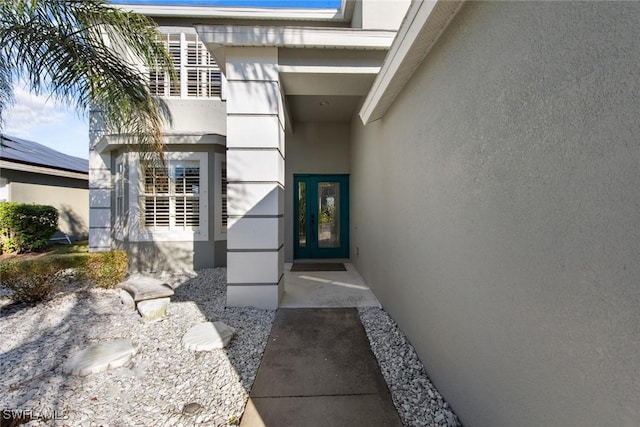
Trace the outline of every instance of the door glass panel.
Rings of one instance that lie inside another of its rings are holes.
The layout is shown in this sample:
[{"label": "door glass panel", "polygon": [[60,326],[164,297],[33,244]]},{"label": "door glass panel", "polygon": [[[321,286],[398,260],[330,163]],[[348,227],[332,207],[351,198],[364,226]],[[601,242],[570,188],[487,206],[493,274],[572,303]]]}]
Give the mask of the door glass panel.
[{"label": "door glass panel", "polygon": [[340,211],[339,188],[340,184],[337,182],[318,182],[318,228],[317,232],[318,238],[318,248],[336,248],[340,247],[340,226],[339,215]]},{"label": "door glass panel", "polygon": [[300,248],[306,247],[307,240],[306,233],[306,222],[305,218],[307,210],[306,201],[306,182],[299,182],[298,185],[298,244]]}]

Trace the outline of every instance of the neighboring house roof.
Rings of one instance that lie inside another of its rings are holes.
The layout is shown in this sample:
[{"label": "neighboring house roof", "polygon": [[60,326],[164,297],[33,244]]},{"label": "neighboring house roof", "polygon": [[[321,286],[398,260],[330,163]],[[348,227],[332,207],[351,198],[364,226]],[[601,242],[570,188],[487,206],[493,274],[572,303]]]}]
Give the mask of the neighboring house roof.
[{"label": "neighboring house roof", "polygon": [[0,166],[3,168],[77,178],[86,179],[88,174],[88,160],[64,154],[38,143],[14,137],[4,134],[0,134]]}]

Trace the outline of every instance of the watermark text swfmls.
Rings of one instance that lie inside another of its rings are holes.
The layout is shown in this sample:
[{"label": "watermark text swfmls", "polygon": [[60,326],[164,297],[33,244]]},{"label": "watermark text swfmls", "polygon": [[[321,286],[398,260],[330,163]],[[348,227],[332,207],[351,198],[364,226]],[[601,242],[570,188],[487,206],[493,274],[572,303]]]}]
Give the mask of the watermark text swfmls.
[{"label": "watermark text swfmls", "polygon": [[22,408],[15,408],[13,409],[3,409],[0,414],[0,418],[3,420],[33,420],[37,419],[50,420],[64,420],[64,415],[62,410],[49,408],[28,409]]}]

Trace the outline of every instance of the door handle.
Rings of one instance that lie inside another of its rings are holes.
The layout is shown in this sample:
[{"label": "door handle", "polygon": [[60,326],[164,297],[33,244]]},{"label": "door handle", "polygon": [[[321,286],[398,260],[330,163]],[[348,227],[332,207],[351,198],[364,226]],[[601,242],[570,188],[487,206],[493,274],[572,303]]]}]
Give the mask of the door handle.
[{"label": "door handle", "polygon": [[313,214],[312,213],[310,217],[311,225],[311,240],[314,241],[316,240],[315,225],[315,215]]}]

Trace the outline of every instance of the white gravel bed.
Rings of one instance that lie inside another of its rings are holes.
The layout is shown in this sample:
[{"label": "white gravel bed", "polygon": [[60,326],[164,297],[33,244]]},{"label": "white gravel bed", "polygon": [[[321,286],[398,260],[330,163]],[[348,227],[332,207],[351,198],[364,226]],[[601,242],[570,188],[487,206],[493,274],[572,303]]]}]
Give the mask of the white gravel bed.
[{"label": "white gravel bed", "polygon": [[[136,311],[123,307],[115,290],[88,289],[60,295],[50,301],[35,305],[6,306],[6,300],[0,303],[0,410],[32,411],[33,415],[54,416],[61,419],[31,422],[26,425],[111,426],[143,425],[148,426],[192,425],[223,426],[236,424],[241,417],[269,335],[275,312],[250,308],[224,308],[226,269],[201,270],[188,277],[173,277],[172,284],[177,285],[165,318],[158,322],[144,323]],[[62,363],[73,354],[91,344],[118,338],[130,338],[139,351],[125,367],[83,377],[62,374]],[[196,323],[219,320],[236,329],[238,334],[226,349],[207,352],[195,352],[184,349],[180,341],[185,332]]]},{"label": "white gravel bed", "polygon": [[377,359],[383,375],[392,395],[392,399],[405,426],[443,426],[452,427],[461,425],[457,417],[452,411],[449,405],[433,385],[415,351],[394,320],[382,309],[374,307],[358,308],[361,321],[364,327],[374,354]]},{"label": "white gravel bed", "polygon": [[[176,287],[165,317],[160,322],[144,323],[137,312],[122,305],[116,291],[92,288],[63,293],[52,300],[35,305],[9,305],[6,296],[0,296],[0,417],[14,411],[50,418],[31,421],[26,426],[49,425],[71,426],[190,425],[224,426],[237,424],[242,414],[270,332],[275,312],[250,308],[224,308],[226,268],[199,271],[189,275],[160,277]],[[406,426],[456,426],[460,424],[448,405],[431,383],[413,348],[384,309],[359,308],[360,317],[401,419]],[[83,377],[62,374],[62,365],[69,357],[91,344],[118,338],[130,338],[138,352],[125,367]],[[207,352],[195,352],[184,349],[181,343],[182,336],[191,326],[204,321],[221,321],[236,329],[238,334],[226,349]]]}]

